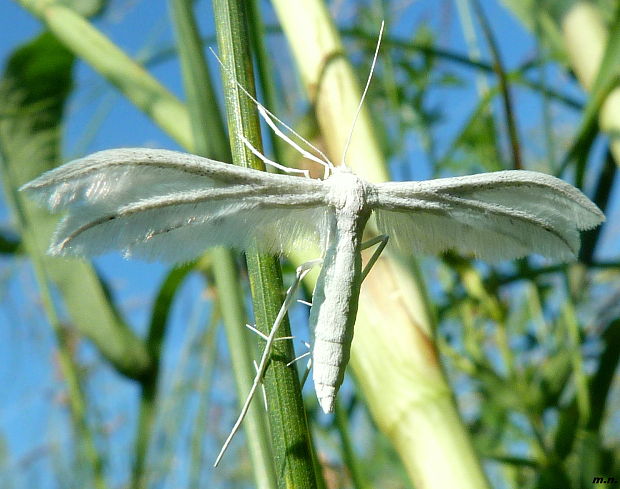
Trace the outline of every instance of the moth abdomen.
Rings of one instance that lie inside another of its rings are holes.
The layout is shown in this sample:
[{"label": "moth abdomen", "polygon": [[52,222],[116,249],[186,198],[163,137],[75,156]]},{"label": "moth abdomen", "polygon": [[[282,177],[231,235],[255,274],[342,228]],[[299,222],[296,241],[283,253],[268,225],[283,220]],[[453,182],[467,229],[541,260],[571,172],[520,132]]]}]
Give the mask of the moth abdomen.
[{"label": "moth abdomen", "polygon": [[356,215],[334,212],[322,267],[313,296],[313,304],[310,314],[310,325],[314,332],[313,359],[313,378],[317,397],[323,411],[327,413],[332,412],[334,408],[335,397],[344,377],[344,372],[348,363],[358,305],[358,300],[361,284],[361,231],[368,218],[367,214]]},{"label": "moth abdomen", "polygon": [[[324,412],[333,412],[335,399],[340,386],[343,382],[345,370],[349,360],[352,335],[352,327],[350,334],[342,335],[338,337],[328,338],[319,338],[315,333],[315,340],[313,350],[313,378],[317,397]],[[328,333],[330,332],[328,328],[324,328]]]}]

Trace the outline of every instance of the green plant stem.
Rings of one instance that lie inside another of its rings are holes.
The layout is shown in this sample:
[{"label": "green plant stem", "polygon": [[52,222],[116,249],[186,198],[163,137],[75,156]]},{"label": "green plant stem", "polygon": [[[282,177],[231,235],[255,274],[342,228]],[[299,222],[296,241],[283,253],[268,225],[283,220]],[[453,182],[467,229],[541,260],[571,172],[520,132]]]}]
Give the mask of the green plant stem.
[{"label": "green plant stem", "polygon": [[[466,43],[468,55],[465,59],[480,60],[481,54],[470,6],[469,0],[456,0],[456,6],[459,17],[459,23]],[[493,66],[491,63],[478,63],[475,79],[478,95],[479,97],[484,96],[488,89],[487,79],[482,72],[494,73]]]},{"label": "green plant stem", "polygon": [[591,410],[588,379],[584,369],[583,360],[583,356],[581,348],[580,330],[578,321],[575,313],[574,306],[570,297],[566,302],[563,309],[563,318],[571,348],[573,367],[573,373],[576,390],[577,407],[579,414],[579,418],[578,423],[580,427],[586,426],[589,422]]},{"label": "green plant stem", "polygon": [[[266,30],[263,24],[260,8],[258,0],[249,0],[248,5],[249,21],[248,25],[251,43],[256,61],[256,66],[257,80],[260,84],[261,93],[263,97],[261,103],[275,114],[279,113],[277,102],[276,85],[271,76],[273,72],[273,65],[267,51],[265,44],[265,38]],[[279,162],[283,161],[282,157],[283,153],[282,149],[285,144],[280,138],[276,137],[272,131],[268,131],[265,137],[267,138],[272,149],[274,161]]]},{"label": "green plant stem", "polygon": [[[296,369],[285,366],[295,356],[290,341],[282,341],[275,344],[264,381],[267,394],[274,461],[280,487],[311,488],[317,487],[313,458],[312,444],[306,418]],[[255,93],[249,41],[247,4],[233,0],[214,0],[213,4],[220,56],[226,68],[223,77],[229,132],[234,164],[264,170],[264,166],[244,145],[239,136],[243,134],[254,147],[261,150],[260,128],[254,103],[236,87],[235,80],[251,94]],[[276,259],[249,249],[246,255],[257,328],[268,335],[283,301],[281,273]],[[284,321],[279,331],[279,336],[291,336],[288,321]]]},{"label": "green plant stem", "polygon": [[204,56],[203,47],[193,9],[194,2],[187,0],[169,0],[171,16],[174,24],[177,41],[177,50],[182,69],[184,90],[187,98],[188,109],[191,125],[193,144],[196,154],[226,162],[231,162],[231,154],[225,127],[217,96],[206,60]]},{"label": "green plant stem", "polygon": [[509,336],[507,330],[507,313],[506,308],[498,298],[489,290],[482,277],[479,271],[467,261],[457,256],[449,255],[445,258],[459,274],[463,286],[467,292],[468,297],[477,299],[486,312],[495,322],[495,335],[500,354],[509,378],[514,380],[517,373],[515,367],[515,358],[509,343]]},{"label": "green plant stem", "polygon": [[[524,268],[513,274],[499,275],[492,278],[485,278],[485,282],[489,290],[496,294],[496,289],[502,286],[511,284],[518,281],[525,280],[533,281],[542,275],[546,275],[560,273],[565,273],[568,266],[567,264],[558,264],[534,269],[528,268]],[[459,294],[452,297],[447,301],[438,307],[438,315],[441,317],[449,310],[464,301],[469,299],[468,294]],[[598,262],[587,263],[589,268],[603,270],[620,269],[620,262],[616,261],[602,261]]]},{"label": "green plant stem", "polygon": [[[383,50],[396,49],[411,53],[420,53],[425,55],[437,57],[439,61],[446,61],[486,73],[494,73],[492,64],[474,59],[452,51],[421,43],[413,42],[409,39],[403,40],[388,35],[384,36],[382,43]],[[579,110],[583,107],[583,103],[575,97],[553,90],[544,83],[528,79],[525,75],[528,69],[536,65],[528,61],[507,74],[510,82],[527,87],[534,91],[540,92],[552,100],[563,104],[572,109]],[[345,28],[340,30],[341,36],[365,43],[371,56],[376,44],[376,32],[371,35],[362,29],[353,27],[349,29]],[[153,66],[168,61],[176,55],[176,48],[172,46],[165,46],[149,54],[150,56],[138,59],[146,66]],[[269,34],[281,34],[281,29],[276,26],[268,26],[260,31]],[[202,45],[211,46],[215,41],[214,37],[208,36],[201,39]],[[269,101],[267,93],[264,94],[265,104],[268,108],[273,109]],[[260,57],[258,49],[256,55]]]},{"label": "green plant stem", "polygon": [[544,59],[543,54],[547,52],[541,42],[543,29],[540,20],[536,17],[534,26],[538,42],[536,43],[538,82],[544,89],[541,93],[542,102],[541,106],[541,110],[546,157],[547,162],[552,173],[557,170],[556,152],[556,148],[554,132],[553,119],[551,108],[550,98],[548,94],[548,62]]},{"label": "green plant stem", "polygon": [[[613,156],[609,147],[608,148],[604,158],[604,162],[597,179],[596,185],[592,193],[592,201],[607,215],[609,199],[614,192],[614,187],[618,170],[618,166],[615,162]],[[590,266],[592,262],[596,248],[602,233],[603,227],[600,226],[594,229],[584,232],[582,236],[582,243],[579,255],[579,261]]]},{"label": "green plant stem", "polygon": [[[231,162],[231,156],[223,123],[216,102],[216,98],[206,61],[203,54],[197,25],[192,8],[193,2],[186,0],[172,0],[170,4],[177,35],[185,88],[187,95],[195,149],[198,154]],[[249,390],[255,373],[252,362],[252,350],[246,340],[244,325],[246,321],[243,293],[239,283],[235,279],[239,274],[233,254],[228,250],[218,249],[211,252],[213,263],[213,273],[217,287],[235,374],[238,396],[242,400]],[[254,475],[258,488],[272,488],[276,486],[276,476],[273,466],[267,423],[257,403],[249,411],[246,418],[246,430],[250,454],[253,461]]]},{"label": "green plant stem", "polygon": [[33,256],[32,262],[40,289],[44,309],[54,331],[58,344],[58,356],[60,368],[66,383],[69,402],[72,415],[71,417],[78,440],[80,440],[78,453],[86,459],[92,468],[93,484],[96,489],[107,489],[108,485],[105,480],[103,461],[97,449],[92,431],[88,424],[87,411],[87,404],[83,389],[81,385],[78,366],[74,360],[71,352],[72,346],[66,337],[66,333],[60,323],[47,285],[48,281],[43,264]]}]

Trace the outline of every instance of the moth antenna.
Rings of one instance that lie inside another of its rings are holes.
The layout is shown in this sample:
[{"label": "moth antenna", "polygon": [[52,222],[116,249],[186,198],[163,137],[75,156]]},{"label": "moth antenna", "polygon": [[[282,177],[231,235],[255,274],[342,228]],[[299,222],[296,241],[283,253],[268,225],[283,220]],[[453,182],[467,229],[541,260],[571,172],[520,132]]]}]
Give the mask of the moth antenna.
[{"label": "moth antenna", "polygon": [[346,167],[346,155],[351,144],[355,126],[361,111],[374,71],[383,34],[385,21],[382,21],[377,43],[374,54],[368,78],[353,120],[351,127],[345,146],[342,156],[341,165]]},{"label": "moth antenna", "polygon": [[[251,100],[255,103],[261,116],[278,137],[282,139],[290,145],[303,156],[326,167],[326,176],[335,166],[327,156],[318,148],[298,133],[264,106],[240,84],[211,47],[209,49],[224,71],[241,91]],[[275,125],[274,120],[291,133],[298,138],[321,156],[322,160],[304,150],[287,136]]]},{"label": "moth antenna", "polygon": [[303,388],[308,377],[311,369],[312,367],[312,357],[311,357],[308,362],[305,370],[301,380],[300,381],[300,386]]},{"label": "moth antenna", "polygon": [[[269,337],[256,328],[252,325],[250,324],[246,324],[246,328],[247,328],[251,331],[256,334],[264,340],[267,341],[269,340]],[[283,336],[275,338],[274,342],[290,340],[294,340],[294,336]]]},{"label": "moth antenna", "polygon": [[383,251],[388,242],[389,238],[388,234],[383,234],[369,240],[361,244],[362,251],[377,244],[379,245],[373,253],[369,259],[365,267],[363,268],[361,278],[362,282],[363,282]]}]

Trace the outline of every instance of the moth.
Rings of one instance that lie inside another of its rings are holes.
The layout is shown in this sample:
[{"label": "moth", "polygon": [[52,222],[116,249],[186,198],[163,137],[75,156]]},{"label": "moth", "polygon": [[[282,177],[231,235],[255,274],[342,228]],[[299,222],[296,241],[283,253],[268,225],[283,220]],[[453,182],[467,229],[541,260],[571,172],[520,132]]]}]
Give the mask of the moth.
[{"label": "moth", "polygon": [[[194,155],[159,149],[133,148],[105,150],[68,163],[45,174],[25,185],[22,190],[53,211],[67,211],[52,239],[49,251],[52,255],[94,256],[117,249],[127,257],[180,262],[191,260],[211,246],[224,246],[244,250],[255,244],[263,251],[279,253],[311,241],[319,244],[323,257],[299,268],[296,282],[288,293],[264,351],[255,381],[241,414],[217,461],[238,427],[266,367],[275,332],[292,299],[296,287],[311,265],[321,264],[310,311],[310,326],[315,335],[312,348],[313,378],[319,403],[324,412],[331,412],[348,363],[361,284],[368,269],[362,270],[362,233],[372,215],[380,232],[398,247],[410,253],[423,254],[452,250],[490,261],[515,258],[535,253],[558,260],[575,259],[580,245],[579,231],[593,228],[605,220],[601,211],[581,191],[553,176],[530,171],[506,171],[424,181],[372,183],[359,177],[343,163],[337,167],[321,152],[321,159],[301,148],[277,127],[274,115],[256,101],[260,113],[272,129],[305,156],[325,166],[325,176],[318,180],[302,175],[268,173],[232,165]],[[285,168],[267,159],[244,138],[244,144],[267,164]],[[387,244],[384,238],[378,252]]]},{"label": "moth", "polygon": [[71,162],[46,173],[21,188],[52,211],[67,210],[52,239],[49,254],[62,256],[73,255],[91,257],[120,248],[125,256],[182,263],[196,257],[207,248],[220,245],[245,250],[254,242],[264,251],[281,252],[308,240],[318,242],[323,250],[322,267],[312,298],[309,323],[314,332],[313,375],[318,400],[324,412],[331,412],[348,361],[362,277],[362,233],[372,213],[376,218],[378,229],[402,249],[415,254],[434,254],[450,249],[491,261],[520,257],[532,253],[564,261],[574,259],[580,247],[579,231],[593,228],[604,220],[603,214],[582,192],[558,178],[533,171],[506,171],[424,181],[370,183],[343,166],[331,167],[327,179],[318,179],[268,173],[178,152],[158,149],[132,148],[105,150]]}]

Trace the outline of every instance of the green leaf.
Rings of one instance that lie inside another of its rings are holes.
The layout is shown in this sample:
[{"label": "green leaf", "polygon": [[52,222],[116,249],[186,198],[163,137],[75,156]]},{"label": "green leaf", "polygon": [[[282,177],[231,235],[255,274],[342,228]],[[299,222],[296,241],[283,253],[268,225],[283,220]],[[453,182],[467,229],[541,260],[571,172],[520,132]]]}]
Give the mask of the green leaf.
[{"label": "green leaf", "polygon": [[[616,159],[616,164],[620,166],[620,155],[618,151],[618,137],[617,133],[618,119],[617,111],[611,110],[613,106],[607,106],[607,101],[612,99],[609,95],[616,89],[618,76],[620,72],[618,61],[620,57],[620,8],[617,8],[615,17],[607,35],[608,40],[603,52],[599,67],[591,87],[586,79],[589,75],[585,70],[586,60],[580,59],[579,55],[575,54],[573,62],[575,70],[582,74],[581,78],[583,83],[590,92],[588,102],[583,112],[581,123],[574,141],[566,155],[562,166],[564,167],[574,159],[577,163],[577,168],[575,180],[578,187],[583,187],[583,183],[587,159],[595,138],[598,134],[599,128],[609,134],[611,150]],[[577,28],[590,30],[604,27],[595,22],[600,21],[597,10],[593,6],[586,4],[581,4],[571,12],[566,35],[578,36]],[[596,40],[590,38],[586,40],[592,44],[587,46],[593,49],[603,47],[595,45]]]},{"label": "green leaf", "polygon": [[159,82],[148,74],[144,68],[134,61],[84,18],[57,0],[17,0],[21,5],[43,21],[51,32],[73,53],[88,63],[120,91],[133,103],[173,138],[186,148],[192,148],[190,123],[186,107]]},{"label": "green leaf", "polygon": [[156,414],[161,352],[168,320],[174,300],[181,286],[189,273],[195,269],[195,264],[191,263],[177,268],[173,268],[162,282],[152,308],[149,328],[146,341],[147,347],[152,359],[152,369],[144,376],[140,380],[142,390],[141,395],[139,416],[136,435],[131,487],[135,489],[148,487],[148,479],[144,476],[149,444],[153,436],[153,430]]},{"label": "green leaf", "polygon": [[4,77],[0,83],[0,106],[6,111],[0,121],[0,144],[5,192],[12,202],[27,253],[41,261],[48,276],[58,289],[70,318],[77,329],[95,343],[101,353],[120,372],[132,378],[139,378],[149,366],[150,359],[143,343],[119,317],[94,269],[85,261],[54,258],[44,254],[59,219],[16,193],[19,187],[40,174],[56,166],[60,158],[60,126],[65,102],[72,85],[73,56],[50,32],[45,32],[16,51],[9,59]]},{"label": "green leaf", "polygon": [[501,0],[501,3],[509,10],[532,32],[540,32],[543,43],[550,49],[556,59],[563,60],[565,56],[562,39],[562,34],[558,25],[558,20],[563,14],[574,2],[574,0]]}]

